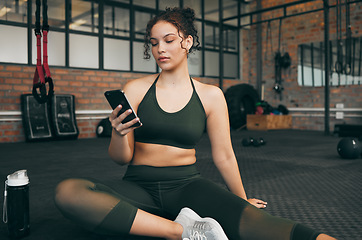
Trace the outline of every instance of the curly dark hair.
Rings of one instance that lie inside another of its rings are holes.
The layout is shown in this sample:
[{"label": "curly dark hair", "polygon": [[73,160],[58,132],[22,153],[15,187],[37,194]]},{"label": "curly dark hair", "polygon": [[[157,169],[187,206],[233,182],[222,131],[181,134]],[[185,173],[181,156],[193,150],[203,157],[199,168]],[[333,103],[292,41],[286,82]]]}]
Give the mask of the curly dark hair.
[{"label": "curly dark hair", "polygon": [[[174,25],[178,30],[179,36],[183,39],[180,32],[185,36],[193,36],[193,45],[189,50],[189,54],[195,50],[200,50],[200,44],[197,30],[194,24],[195,18],[195,14],[194,10],[190,8],[186,8],[182,9],[183,8],[174,7],[176,8],[166,8],[166,11],[161,12],[150,20],[147,25],[145,37],[144,48],[144,59],[150,59],[150,37],[152,28],[157,22],[161,21],[165,21],[170,23]],[[182,48],[182,39],[181,44]]]}]

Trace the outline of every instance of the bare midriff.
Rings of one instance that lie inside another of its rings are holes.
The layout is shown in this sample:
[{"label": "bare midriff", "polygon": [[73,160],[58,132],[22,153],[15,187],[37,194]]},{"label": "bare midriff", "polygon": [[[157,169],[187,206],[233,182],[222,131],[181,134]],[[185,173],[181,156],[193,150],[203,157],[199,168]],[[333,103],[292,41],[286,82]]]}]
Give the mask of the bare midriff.
[{"label": "bare midriff", "polygon": [[156,144],[144,143],[136,142],[135,146],[133,159],[131,163],[133,165],[146,165],[158,167],[190,165],[196,163],[195,149],[185,149],[171,146]]}]

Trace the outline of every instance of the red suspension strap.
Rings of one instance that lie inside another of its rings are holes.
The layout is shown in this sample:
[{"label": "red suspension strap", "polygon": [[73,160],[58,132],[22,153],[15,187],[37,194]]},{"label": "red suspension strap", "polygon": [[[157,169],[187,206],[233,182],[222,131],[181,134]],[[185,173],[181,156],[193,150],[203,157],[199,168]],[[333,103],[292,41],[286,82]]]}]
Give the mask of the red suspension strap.
[{"label": "red suspension strap", "polygon": [[[47,12],[47,0],[43,0],[43,26],[42,30],[43,34],[43,64],[42,66],[41,53],[41,42],[40,19],[40,10],[41,4],[40,0],[36,0],[36,24],[35,33],[37,41],[37,64],[36,69],[33,80],[33,90],[32,92],[35,99],[41,104],[49,101],[54,93],[54,87],[49,68],[48,63],[47,45],[48,41],[48,37],[47,37],[49,29],[48,23]],[[48,90],[47,94],[46,83],[49,83]]]}]

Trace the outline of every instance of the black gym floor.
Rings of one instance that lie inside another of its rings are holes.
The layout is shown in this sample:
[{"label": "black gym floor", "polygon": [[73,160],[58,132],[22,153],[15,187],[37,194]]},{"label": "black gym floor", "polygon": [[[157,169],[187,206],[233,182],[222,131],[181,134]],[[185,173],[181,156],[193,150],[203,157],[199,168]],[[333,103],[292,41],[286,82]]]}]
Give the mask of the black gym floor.
[{"label": "black gym floor", "polygon": [[[232,139],[248,197],[260,198],[268,202],[267,211],[274,215],[291,219],[327,233],[339,239],[352,240],[362,239],[362,159],[350,160],[342,160],[337,153],[336,147],[340,139],[335,136],[325,136],[323,132],[291,130],[277,130],[273,131],[246,131],[232,132]],[[93,234],[82,229],[66,219],[58,212],[53,202],[53,194],[56,184],[64,178],[75,177],[92,177],[97,178],[111,185],[116,184],[126,169],[117,165],[109,159],[107,152],[109,138],[98,138],[94,139],[85,139],[29,143],[0,143],[0,180],[5,181],[6,175],[20,169],[27,169],[30,180],[30,200],[31,234],[23,239],[34,240],[76,240],[117,239]],[[197,146],[198,168],[204,176],[222,184],[222,180],[212,163],[209,142],[206,134]],[[244,137],[262,138],[268,143],[260,147],[244,147],[241,143]],[[1,222],[0,227],[0,239],[7,239],[6,225]],[[0,186],[0,192],[4,190],[3,182]]]}]

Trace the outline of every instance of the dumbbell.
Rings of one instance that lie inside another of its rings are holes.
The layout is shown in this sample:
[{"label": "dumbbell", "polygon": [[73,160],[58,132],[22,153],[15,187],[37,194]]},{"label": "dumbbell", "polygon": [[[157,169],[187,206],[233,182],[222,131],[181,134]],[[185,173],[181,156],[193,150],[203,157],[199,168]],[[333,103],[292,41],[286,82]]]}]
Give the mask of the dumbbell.
[{"label": "dumbbell", "polygon": [[245,147],[251,146],[258,147],[266,144],[266,141],[262,138],[260,137],[259,139],[255,139],[251,137],[247,138],[243,138],[242,141],[242,145]]}]

